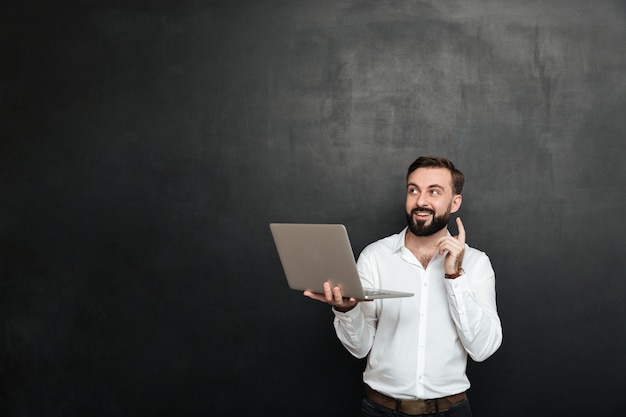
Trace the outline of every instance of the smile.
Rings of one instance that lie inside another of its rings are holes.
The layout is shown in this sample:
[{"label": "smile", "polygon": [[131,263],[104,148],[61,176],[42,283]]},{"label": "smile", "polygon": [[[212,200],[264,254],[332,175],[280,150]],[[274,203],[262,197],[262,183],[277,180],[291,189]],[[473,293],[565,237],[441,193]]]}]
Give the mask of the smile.
[{"label": "smile", "polygon": [[412,210],[412,214],[418,217],[427,217],[435,214],[434,213],[432,210],[422,209],[424,208],[420,209],[414,209]]}]

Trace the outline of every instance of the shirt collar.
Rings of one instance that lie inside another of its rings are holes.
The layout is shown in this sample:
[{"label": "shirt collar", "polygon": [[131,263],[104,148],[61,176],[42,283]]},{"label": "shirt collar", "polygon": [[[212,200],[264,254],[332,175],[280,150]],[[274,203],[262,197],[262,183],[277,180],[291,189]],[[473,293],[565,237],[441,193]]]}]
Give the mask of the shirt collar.
[{"label": "shirt collar", "polygon": [[408,230],[408,227],[405,227],[400,233],[396,235],[396,239],[392,247],[392,252],[396,252],[400,251],[403,246],[404,248],[405,236]]}]

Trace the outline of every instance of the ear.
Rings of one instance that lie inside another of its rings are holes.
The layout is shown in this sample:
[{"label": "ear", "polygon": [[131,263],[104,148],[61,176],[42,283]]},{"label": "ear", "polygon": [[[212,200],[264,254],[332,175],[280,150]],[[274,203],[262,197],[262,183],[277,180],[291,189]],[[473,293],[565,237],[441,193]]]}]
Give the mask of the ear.
[{"label": "ear", "polygon": [[456,212],[460,209],[462,202],[462,195],[460,194],[456,194],[453,198],[451,206],[451,213],[455,213]]}]

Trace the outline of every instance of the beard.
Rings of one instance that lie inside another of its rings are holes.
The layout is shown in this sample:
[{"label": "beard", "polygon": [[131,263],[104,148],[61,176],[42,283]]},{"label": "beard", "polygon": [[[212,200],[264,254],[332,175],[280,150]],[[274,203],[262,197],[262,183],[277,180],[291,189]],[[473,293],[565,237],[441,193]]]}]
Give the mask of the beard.
[{"label": "beard", "polygon": [[[417,236],[430,236],[438,232],[444,228],[447,227],[451,212],[451,207],[449,207],[443,215],[436,216],[434,210],[418,207],[413,209],[412,209],[410,213],[406,213],[407,222],[410,232]],[[426,221],[413,220],[414,213],[419,211],[424,212],[430,212],[432,215],[432,222],[426,226]]]}]

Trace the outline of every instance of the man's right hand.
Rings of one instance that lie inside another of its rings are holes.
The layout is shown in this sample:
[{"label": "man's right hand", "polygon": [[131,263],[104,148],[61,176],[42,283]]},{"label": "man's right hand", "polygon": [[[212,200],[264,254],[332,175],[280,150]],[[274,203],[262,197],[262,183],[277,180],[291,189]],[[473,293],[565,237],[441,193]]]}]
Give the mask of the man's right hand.
[{"label": "man's right hand", "polygon": [[360,300],[353,298],[343,297],[340,286],[332,286],[330,282],[326,281],[323,286],[324,290],[324,294],[315,293],[307,290],[302,294],[312,299],[330,304],[336,310],[342,312],[347,312],[356,306]]}]

